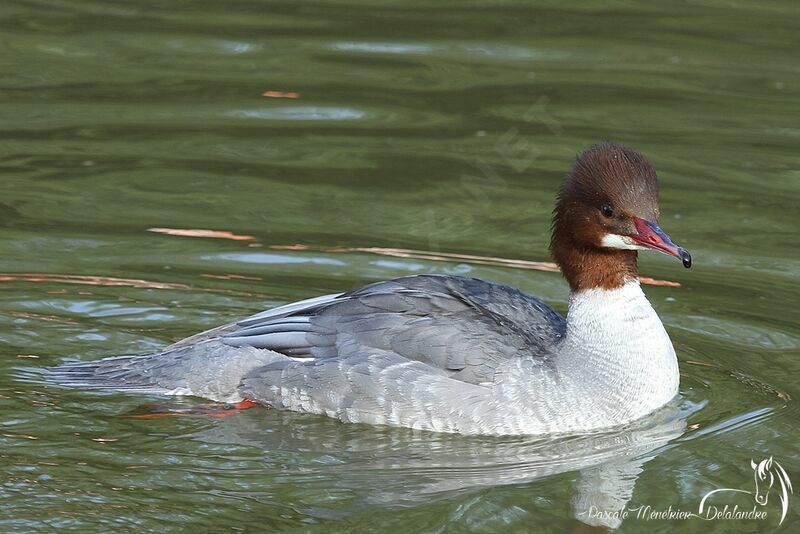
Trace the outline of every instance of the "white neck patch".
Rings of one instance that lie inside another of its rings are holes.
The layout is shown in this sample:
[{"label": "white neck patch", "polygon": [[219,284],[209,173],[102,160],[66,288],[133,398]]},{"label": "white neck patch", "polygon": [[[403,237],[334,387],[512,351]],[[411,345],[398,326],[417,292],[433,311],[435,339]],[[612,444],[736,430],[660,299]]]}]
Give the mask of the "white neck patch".
[{"label": "white neck patch", "polygon": [[630,237],[616,234],[605,234],[601,241],[601,245],[606,248],[633,250],[646,250],[647,248],[635,243]]}]

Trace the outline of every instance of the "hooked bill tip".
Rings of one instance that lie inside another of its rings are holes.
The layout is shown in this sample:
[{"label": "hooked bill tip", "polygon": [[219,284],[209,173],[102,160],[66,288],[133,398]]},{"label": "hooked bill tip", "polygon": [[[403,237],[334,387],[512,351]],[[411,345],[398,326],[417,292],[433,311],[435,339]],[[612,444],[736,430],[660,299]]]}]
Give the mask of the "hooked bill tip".
[{"label": "hooked bill tip", "polygon": [[692,264],[692,259],[690,253],[684,249],[681,248],[679,251],[680,257],[685,268],[691,268]]}]

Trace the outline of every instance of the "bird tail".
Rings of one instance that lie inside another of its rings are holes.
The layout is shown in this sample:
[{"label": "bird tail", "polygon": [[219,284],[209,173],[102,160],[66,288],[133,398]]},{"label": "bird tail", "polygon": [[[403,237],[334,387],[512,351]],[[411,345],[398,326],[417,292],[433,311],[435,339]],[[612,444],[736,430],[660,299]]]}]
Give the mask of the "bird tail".
[{"label": "bird tail", "polygon": [[45,371],[45,378],[52,383],[67,387],[85,389],[98,389],[147,393],[167,393],[169,389],[175,389],[179,385],[175,383],[173,388],[165,387],[161,384],[165,381],[156,379],[158,374],[151,372],[158,367],[163,367],[163,362],[157,362],[157,354],[149,355],[126,355],[110,357],[95,361],[65,363]]},{"label": "bird tail", "polygon": [[109,390],[123,392],[168,395],[192,395],[220,402],[237,402],[244,400],[239,390],[242,377],[253,369],[272,362],[285,356],[269,351],[245,347],[234,348],[223,344],[217,340],[211,340],[206,342],[148,355],[132,355],[116,356],[89,362],[73,362],[60,365],[46,371],[46,378],[50,383],[73,388]]}]

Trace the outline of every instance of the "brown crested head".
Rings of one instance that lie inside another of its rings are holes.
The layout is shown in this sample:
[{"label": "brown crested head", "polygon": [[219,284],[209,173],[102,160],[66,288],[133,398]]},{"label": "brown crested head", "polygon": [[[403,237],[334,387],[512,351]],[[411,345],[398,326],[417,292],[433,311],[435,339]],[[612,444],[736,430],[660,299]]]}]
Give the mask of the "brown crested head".
[{"label": "brown crested head", "polygon": [[676,246],[658,226],[658,197],[659,183],[655,170],[642,154],[625,146],[613,143],[605,143],[589,148],[580,154],[570,170],[560,191],[554,212],[551,251],[573,291],[595,288],[612,289],[638,277],[637,262],[637,250],[654,249],[681,258],[686,267],[692,265],[688,252]]}]

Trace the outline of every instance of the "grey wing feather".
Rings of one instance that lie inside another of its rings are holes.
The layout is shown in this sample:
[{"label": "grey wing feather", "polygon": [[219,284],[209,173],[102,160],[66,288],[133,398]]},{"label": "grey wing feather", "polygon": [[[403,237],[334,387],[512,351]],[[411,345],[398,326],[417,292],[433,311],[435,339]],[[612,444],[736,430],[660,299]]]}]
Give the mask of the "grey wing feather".
[{"label": "grey wing feather", "polygon": [[194,345],[198,343],[219,337],[229,333],[243,331],[242,327],[269,321],[273,319],[281,319],[285,322],[302,322],[308,319],[301,317],[287,317],[299,310],[313,310],[315,306],[331,302],[343,294],[339,294],[330,294],[303,300],[266,310],[240,321],[226,324],[204,331],[181,340],[164,348],[163,353],[178,348]]},{"label": "grey wing feather", "polygon": [[395,354],[447,372],[451,378],[474,384],[491,382],[498,367],[506,359],[532,354],[546,360],[565,332],[565,319],[541,301],[505,285],[467,278],[428,275],[408,277],[370,285],[349,293],[324,296],[266,311],[239,322],[239,329],[229,330],[221,338],[224,343],[239,347],[247,346],[273,350],[291,356],[308,356],[320,359],[346,359],[376,352]]},{"label": "grey wing feather", "polygon": [[267,321],[288,316],[300,311],[308,311],[313,310],[331,303],[344,294],[330,294],[303,300],[263,311],[237,323],[241,326],[249,326],[267,320]]}]

